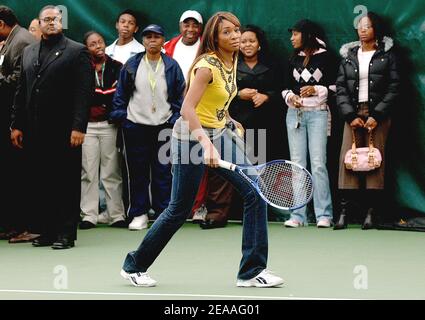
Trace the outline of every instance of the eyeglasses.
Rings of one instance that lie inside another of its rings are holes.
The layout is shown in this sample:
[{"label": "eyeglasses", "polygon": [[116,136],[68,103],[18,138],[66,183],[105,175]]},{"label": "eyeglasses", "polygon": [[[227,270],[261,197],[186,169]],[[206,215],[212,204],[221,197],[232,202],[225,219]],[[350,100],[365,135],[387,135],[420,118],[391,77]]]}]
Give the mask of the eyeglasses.
[{"label": "eyeglasses", "polygon": [[362,26],[358,26],[358,29],[362,31],[368,31],[369,29],[373,29],[373,27],[369,25],[360,25]]},{"label": "eyeglasses", "polygon": [[56,23],[61,22],[61,17],[59,16],[55,16],[57,17],[46,17],[40,20],[47,24],[51,23],[52,22]]}]

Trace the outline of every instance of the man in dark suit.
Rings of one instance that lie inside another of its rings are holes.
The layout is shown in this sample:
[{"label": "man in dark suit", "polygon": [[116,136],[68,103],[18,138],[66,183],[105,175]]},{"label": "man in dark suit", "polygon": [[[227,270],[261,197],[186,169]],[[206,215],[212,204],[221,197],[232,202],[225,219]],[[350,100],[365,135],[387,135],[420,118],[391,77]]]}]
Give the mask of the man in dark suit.
[{"label": "man in dark suit", "polygon": [[4,43],[0,50],[0,158],[0,168],[2,168],[2,192],[1,199],[2,207],[0,211],[0,225],[5,231],[0,234],[0,239],[12,242],[19,242],[10,240],[17,239],[21,242],[33,240],[35,236],[27,232],[29,228],[29,217],[21,202],[17,199],[15,190],[19,181],[23,179],[23,174],[22,170],[17,170],[19,163],[22,159],[23,153],[14,149],[10,140],[10,128],[11,110],[16,88],[21,72],[21,56],[24,48],[35,41],[34,37],[25,29],[20,27],[16,17],[12,10],[5,6],[0,6],[0,42]]},{"label": "man in dark suit", "polygon": [[62,18],[60,10],[53,6],[46,6],[41,10],[39,15],[42,38],[41,42],[25,48],[22,59],[22,75],[18,86],[12,113],[11,138],[14,145],[19,148],[25,148],[29,155],[28,165],[31,169],[30,182],[34,196],[31,200],[41,228],[41,237],[33,241],[34,246],[51,246],[55,249],[67,249],[74,246],[80,209],[81,167],[81,149],[87,125],[90,100],[94,91],[94,74],[90,61],[89,53],[84,46],[65,37],[62,32]]}]

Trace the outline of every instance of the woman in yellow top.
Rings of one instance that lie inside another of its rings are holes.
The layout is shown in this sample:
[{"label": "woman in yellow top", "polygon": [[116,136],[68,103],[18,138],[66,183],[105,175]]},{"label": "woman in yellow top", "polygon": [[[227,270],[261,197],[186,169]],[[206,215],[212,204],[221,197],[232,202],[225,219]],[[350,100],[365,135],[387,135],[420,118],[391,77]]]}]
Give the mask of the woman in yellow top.
[{"label": "woman in yellow top", "polygon": [[283,280],[266,269],[268,249],[267,228],[267,210],[266,204],[250,184],[236,173],[217,167],[220,158],[239,164],[249,164],[243,150],[243,146],[229,127],[235,127],[239,130],[243,130],[242,126],[229,116],[228,109],[230,103],[237,93],[235,76],[240,37],[240,22],[233,14],[226,12],[219,12],[212,16],[206,25],[198,55],[191,67],[187,93],[181,111],[181,117],[174,126],[172,144],[173,182],[171,200],[168,206],[151,227],[137,250],[128,253],[120,274],[136,286],[155,286],[156,282],[146,273],[148,269],[174,234],[185,221],[191,210],[206,165],[213,168],[219,174],[231,182],[242,196],[244,201],[244,217],[242,247],[242,258],[237,279],[237,287],[271,287],[283,284]]}]

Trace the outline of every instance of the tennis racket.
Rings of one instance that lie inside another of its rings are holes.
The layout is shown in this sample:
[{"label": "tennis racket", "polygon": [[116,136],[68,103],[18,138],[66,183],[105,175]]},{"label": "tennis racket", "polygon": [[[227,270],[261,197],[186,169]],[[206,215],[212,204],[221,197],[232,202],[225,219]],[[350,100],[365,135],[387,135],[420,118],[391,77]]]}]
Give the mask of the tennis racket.
[{"label": "tennis racket", "polygon": [[288,210],[294,210],[303,207],[311,200],[313,193],[313,183],[311,174],[306,169],[299,165],[290,161],[284,160],[276,160],[260,165],[255,166],[237,165],[226,161],[220,160],[218,165],[222,168],[234,171],[253,185],[261,197],[270,205],[279,209]]}]

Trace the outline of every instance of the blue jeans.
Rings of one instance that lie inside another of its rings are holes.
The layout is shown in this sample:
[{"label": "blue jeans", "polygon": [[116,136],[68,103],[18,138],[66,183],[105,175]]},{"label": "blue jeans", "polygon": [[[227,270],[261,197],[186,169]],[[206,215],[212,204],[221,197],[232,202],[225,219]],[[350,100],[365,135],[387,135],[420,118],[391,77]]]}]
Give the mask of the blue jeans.
[{"label": "blue jeans", "polygon": [[[183,141],[172,138],[172,146],[173,174],[171,200],[168,206],[151,227],[137,250],[129,253],[126,258],[123,267],[125,271],[130,273],[139,272],[146,272],[175,233],[183,224],[189,215],[195,199],[205,168],[203,161],[203,151],[198,142],[190,141]],[[252,185],[236,173],[222,168],[216,168],[215,171],[224,178],[232,183],[243,198],[244,204],[243,234],[242,245],[242,258],[239,269],[238,278],[245,280],[253,278],[266,268],[268,252],[267,219],[267,207],[265,202],[259,195]],[[243,152],[232,139],[230,134],[226,132],[214,142],[216,147],[221,155],[222,159],[239,164],[249,164],[249,160],[245,156]]]},{"label": "blue jeans", "polygon": [[[317,221],[327,218],[332,220],[333,212],[328,173],[326,165],[327,157],[327,124],[328,118],[327,111],[317,110],[302,112],[301,116],[297,118],[297,110],[289,107],[286,120],[291,161],[295,162],[304,167],[307,167],[307,156],[309,153],[310,159],[311,170],[314,186],[313,198],[315,215]],[[291,219],[292,219],[307,225],[306,206],[291,212]],[[299,124],[299,128],[295,128],[298,119]]]}]

